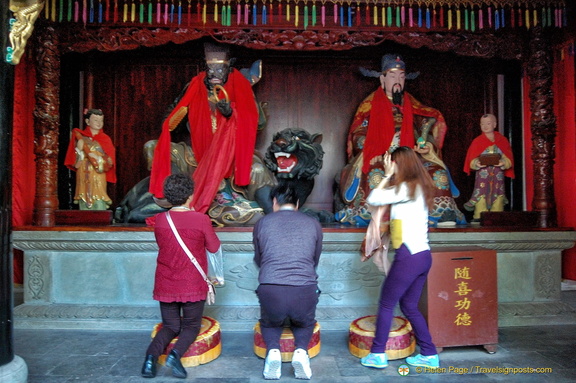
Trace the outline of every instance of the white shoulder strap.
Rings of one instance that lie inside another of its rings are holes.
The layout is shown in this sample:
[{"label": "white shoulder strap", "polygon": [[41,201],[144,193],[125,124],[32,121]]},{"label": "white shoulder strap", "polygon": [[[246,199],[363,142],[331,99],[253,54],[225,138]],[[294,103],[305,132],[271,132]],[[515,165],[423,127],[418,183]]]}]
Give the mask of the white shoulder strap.
[{"label": "white shoulder strap", "polygon": [[166,212],[166,216],[169,224],[174,234],[180,245],[200,273],[202,277],[205,281],[209,282],[208,278],[207,278],[206,274],[188,248],[183,241],[177,230],[171,217],[169,212]]}]

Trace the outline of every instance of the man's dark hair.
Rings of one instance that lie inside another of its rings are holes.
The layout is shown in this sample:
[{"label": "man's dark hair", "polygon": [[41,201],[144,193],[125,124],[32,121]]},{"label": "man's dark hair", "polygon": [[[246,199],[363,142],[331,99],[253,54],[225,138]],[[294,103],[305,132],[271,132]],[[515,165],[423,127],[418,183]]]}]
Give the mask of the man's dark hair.
[{"label": "man's dark hair", "polygon": [[295,188],[292,187],[286,184],[281,184],[271,189],[270,196],[273,200],[275,197],[279,205],[287,204],[291,204],[296,205],[298,202],[298,197]]},{"label": "man's dark hair", "polygon": [[103,116],[104,115],[102,110],[100,109],[88,109],[84,115],[84,119],[88,119],[93,115]]},{"label": "man's dark hair", "polygon": [[193,194],[194,190],[194,182],[189,175],[180,173],[178,174],[173,174],[169,176],[165,179],[164,184],[163,190],[165,197],[169,203],[175,206],[181,205],[185,203],[189,196]]}]

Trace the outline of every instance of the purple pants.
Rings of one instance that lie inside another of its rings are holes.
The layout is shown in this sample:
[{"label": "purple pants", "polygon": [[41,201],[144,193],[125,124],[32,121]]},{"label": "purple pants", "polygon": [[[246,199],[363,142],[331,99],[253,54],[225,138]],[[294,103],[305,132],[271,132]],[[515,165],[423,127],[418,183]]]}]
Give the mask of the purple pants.
[{"label": "purple pants", "polygon": [[160,302],[160,307],[163,327],[157,333],[146,351],[146,355],[152,355],[157,358],[162,354],[170,342],[178,335],[178,338],[173,349],[177,351],[180,356],[184,355],[190,346],[195,340],[200,330],[205,300],[194,302],[174,302],[168,303],[164,302]]},{"label": "purple pants", "polygon": [[418,307],[419,300],[432,263],[432,259],[430,250],[423,251],[412,255],[403,243],[402,246],[396,250],[395,257],[390,270],[382,286],[376,325],[376,330],[371,352],[376,353],[381,353],[385,352],[393,317],[394,308],[398,302],[403,313],[409,321],[414,331],[417,343],[420,347],[421,354],[426,356],[438,354],[432,340],[426,321]]},{"label": "purple pants", "polygon": [[318,285],[294,286],[265,284],[261,284],[256,291],[259,299],[261,310],[260,326],[263,339],[266,344],[268,350],[280,348],[280,340],[285,321],[289,319],[295,342],[295,348],[302,348],[308,351],[308,346],[312,337],[314,329],[316,323],[315,316],[316,307],[319,299]]}]

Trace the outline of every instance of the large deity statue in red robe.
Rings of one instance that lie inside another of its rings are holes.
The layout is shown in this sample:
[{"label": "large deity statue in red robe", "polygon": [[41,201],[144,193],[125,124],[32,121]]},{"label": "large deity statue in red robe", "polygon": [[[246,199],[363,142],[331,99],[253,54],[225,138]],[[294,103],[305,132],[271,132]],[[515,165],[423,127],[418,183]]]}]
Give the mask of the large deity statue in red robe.
[{"label": "large deity statue in red robe", "polygon": [[379,184],[383,176],[382,155],[387,151],[392,151],[399,146],[413,147],[420,157],[437,187],[434,210],[429,213],[430,226],[463,224],[467,222],[453,199],[458,196],[459,192],[451,180],[449,171],[441,158],[441,151],[447,128],[443,115],[436,109],[425,106],[404,90],[405,79],[415,79],[419,73],[406,74],[405,63],[399,55],[389,54],[383,57],[381,71],[374,71],[360,68],[365,76],[379,78],[381,86],[367,97],[358,107],[348,134],[347,147],[348,162],[340,175],[339,196],[343,203],[335,215],[336,221],[362,226],[367,225],[371,218],[365,199],[373,188]]},{"label": "large deity statue in red robe", "polygon": [[[193,78],[163,124],[162,132],[155,149],[150,181],[150,191],[158,201],[163,199],[162,186],[164,179],[171,173],[171,140],[170,133],[187,115],[193,154],[197,164],[193,176],[196,185],[192,205],[196,211],[207,212],[225,180],[231,189],[243,188],[247,190],[257,185],[258,189],[252,190],[248,198],[256,201],[264,213],[271,209],[269,198],[269,187],[274,184],[273,176],[264,181],[261,174],[267,170],[261,163],[254,164],[257,159],[254,154],[259,118],[259,110],[252,90],[251,83],[241,72],[231,67],[232,61],[226,48],[206,43],[205,56],[207,69]],[[254,182],[255,177],[260,179]]]}]

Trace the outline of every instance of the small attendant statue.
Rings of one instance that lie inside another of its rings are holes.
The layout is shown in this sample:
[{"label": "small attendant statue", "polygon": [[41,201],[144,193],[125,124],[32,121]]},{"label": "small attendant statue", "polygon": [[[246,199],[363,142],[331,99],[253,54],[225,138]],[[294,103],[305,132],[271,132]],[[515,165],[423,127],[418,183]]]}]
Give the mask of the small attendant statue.
[{"label": "small attendant statue", "polygon": [[98,109],[89,109],[84,116],[86,126],[85,130],[73,129],[65,160],[65,166],[72,170],[76,171],[76,185],[74,202],[79,205],[80,210],[106,210],[113,203],[107,193],[107,182],[116,183],[115,148],[111,138],[102,131],[104,124],[104,116],[102,111]]},{"label": "small attendant statue", "polygon": [[465,210],[474,211],[473,220],[479,220],[483,211],[499,212],[504,210],[504,205],[508,203],[505,192],[505,177],[514,178],[513,159],[511,147],[507,138],[495,130],[497,123],[496,117],[492,114],[484,114],[480,120],[482,134],[474,139],[468,150],[463,171],[470,175],[471,170],[476,170],[474,191],[469,201],[464,204]]}]

